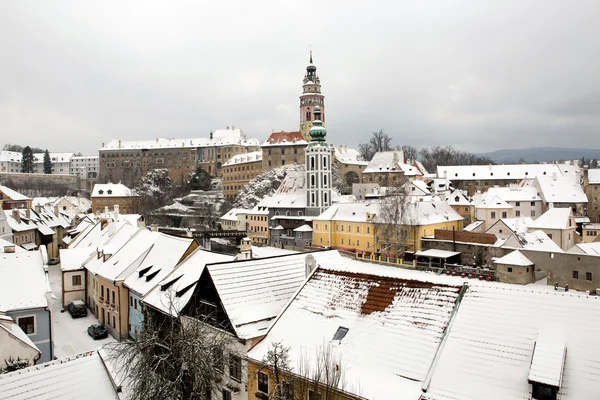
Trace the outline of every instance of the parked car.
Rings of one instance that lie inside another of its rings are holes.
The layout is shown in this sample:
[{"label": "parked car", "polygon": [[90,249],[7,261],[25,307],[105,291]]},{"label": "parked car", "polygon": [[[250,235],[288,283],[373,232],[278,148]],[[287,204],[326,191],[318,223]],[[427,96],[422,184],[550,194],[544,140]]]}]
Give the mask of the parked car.
[{"label": "parked car", "polygon": [[87,316],[88,311],[87,307],[83,301],[79,300],[76,300],[68,304],[67,308],[70,315],[74,318]]},{"label": "parked car", "polygon": [[56,265],[60,263],[60,259],[58,258],[53,258],[48,261],[48,265]]},{"label": "parked car", "polygon": [[108,332],[104,326],[100,324],[95,324],[88,327],[88,333],[94,340],[106,338],[108,337]]}]

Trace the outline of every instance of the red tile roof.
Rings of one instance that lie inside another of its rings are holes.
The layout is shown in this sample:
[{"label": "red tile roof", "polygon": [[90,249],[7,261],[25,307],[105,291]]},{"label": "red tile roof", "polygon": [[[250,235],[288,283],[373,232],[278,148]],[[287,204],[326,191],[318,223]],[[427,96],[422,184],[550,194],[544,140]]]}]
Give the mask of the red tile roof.
[{"label": "red tile roof", "polygon": [[285,132],[274,132],[270,135],[265,144],[270,144],[272,145],[298,142],[303,141],[301,142],[307,143],[306,142],[300,131],[292,132]]}]

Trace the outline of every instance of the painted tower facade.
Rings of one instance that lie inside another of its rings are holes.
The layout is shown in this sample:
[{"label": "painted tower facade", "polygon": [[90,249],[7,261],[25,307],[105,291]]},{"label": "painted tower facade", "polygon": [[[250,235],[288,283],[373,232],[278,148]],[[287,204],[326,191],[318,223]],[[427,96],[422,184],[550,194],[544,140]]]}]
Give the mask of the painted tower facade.
[{"label": "painted tower facade", "polygon": [[321,87],[320,80],[317,74],[316,67],[313,65],[312,52],[311,50],[309,65],[306,70],[306,74],[303,81],[303,93],[300,97],[300,130],[304,138],[309,142],[311,141],[310,130],[313,126],[313,122],[316,118],[314,109],[318,106],[320,109],[321,115],[320,120],[324,127],[325,117],[324,97],[321,93]]},{"label": "painted tower facade", "polygon": [[305,151],[307,199],[307,215],[312,216],[320,215],[324,211],[332,204],[331,195],[332,173],[331,166],[333,153],[333,149],[326,143],[326,136],[327,132],[321,120],[321,111],[320,106],[316,105],[313,110],[315,118],[309,131],[311,140]]}]

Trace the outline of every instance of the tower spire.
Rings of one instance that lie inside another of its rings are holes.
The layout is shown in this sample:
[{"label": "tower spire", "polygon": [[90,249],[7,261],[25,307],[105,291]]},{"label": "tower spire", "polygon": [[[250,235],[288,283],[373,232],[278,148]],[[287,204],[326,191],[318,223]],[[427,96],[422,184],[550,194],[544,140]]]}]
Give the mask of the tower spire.
[{"label": "tower spire", "polygon": [[311,45],[309,45],[310,60],[309,61],[311,65],[313,63],[312,54],[312,50]]}]

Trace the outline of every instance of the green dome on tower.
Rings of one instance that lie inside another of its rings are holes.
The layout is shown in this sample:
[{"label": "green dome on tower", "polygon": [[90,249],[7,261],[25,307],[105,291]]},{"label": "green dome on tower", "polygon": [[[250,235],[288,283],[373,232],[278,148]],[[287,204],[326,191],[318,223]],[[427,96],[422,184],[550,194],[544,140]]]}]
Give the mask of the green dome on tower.
[{"label": "green dome on tower", "polygon": [[321,110],[319,106],[314,106],[314,112],[315,120],[313,121],[313,125],[309,131],[310,137],[311,137],[311,141],[315,142],[324,142],[326,137],[327,131],[323,126],[321,119]]}]

